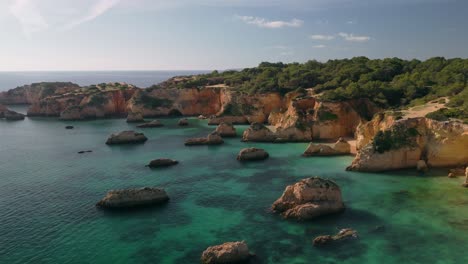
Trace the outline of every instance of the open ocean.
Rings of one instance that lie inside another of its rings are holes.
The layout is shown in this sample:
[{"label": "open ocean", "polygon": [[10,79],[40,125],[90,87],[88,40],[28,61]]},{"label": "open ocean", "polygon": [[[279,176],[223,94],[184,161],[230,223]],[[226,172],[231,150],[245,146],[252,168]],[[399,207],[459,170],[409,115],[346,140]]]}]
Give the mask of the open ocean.
[{"label": "open ocean", "polygon": [[49,72],[33,71],[27,72],[0,72],[0,91],[5,91],[20,86],[37,82],[73,82],[83,86],[94,84],[112,82],[124,82],[135,85],[141,88],[145,88],[163,81],[174,76],[206,73],[210,71],[64,71],[60,72],[52,71]]}]

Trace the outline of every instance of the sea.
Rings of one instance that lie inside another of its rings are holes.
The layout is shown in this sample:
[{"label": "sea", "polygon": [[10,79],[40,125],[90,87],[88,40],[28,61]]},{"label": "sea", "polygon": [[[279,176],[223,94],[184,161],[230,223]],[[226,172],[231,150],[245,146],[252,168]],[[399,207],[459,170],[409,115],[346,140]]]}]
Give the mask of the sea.
[{"label": "sea", "polygon": [[[160,118],[165,127],[140,129],[122,119],[107,119],[84,121],[62,121],[52,118],[27,118],[23,121],[11,122],[0,120],[0,263],[136,263],[181,264],[200,263],[200,255],[207,247],[229,241],[245,241],[258,261],[265,264],[358,263],[398,264],[407,263],[468,263],[468,200],[467,189],[460,187],[464,177],[449,179],[445,169],[432,169],[428,174],[420,174],[413,170],[382,173],[346,172],[345,168],[351,163],[353,156],[329,157],[301,157],[308,143],[293,143],[277,144],[241,142],[240,137],[225,139],[224,145],[185,147],[184,142],[187,138],[204,136],[215,129],[205,121],[190,117],[188,127],[178,127],[176,118]],[[286,186],[313,175],[334,180],[341,188],[346,209],[343,213],[306,221],[286,220],[270,210],[272,203],[281,196]],[[95,204],[111,189],[137,188],[146,186],[165,188],[171,199],[167,204],[138,210],[108,211],[96,208]],[[136,130],[144,133],[149,139],[144,144],[134,145],[108,146],[105,142],[109,135],[124,130]],[[358,232],[358,238],[320,248],[314,247],[312,241],[317,235],[336,234],[341,228],[352,228]],[[262,162],[242,163],[236,160],[237,153],[244,147],[261,147],[270,153],[270,158]],[[101,76],[87,82],[124,81],[145,87],[159,80],[156,74],[144,74],[134,77],[130,76],[117,80]],[[179,160],[179,164],[170,168],[152,169],[144,166],[156,158],[169,158]],[[14,110],[25,114],[27,106],[10,106]],[[21,84],[52,79],[39,78],[22,80]],[[67,75],[59,81],[84,82]],[[236,126],[239,136],[248,126]],[[17,81],[10,80],[9,86],[21,85]],[[65,130],[66,125],[75,126],[72,130]],[[85,154],[77,154],[83,150],[93,151]],[[1,83],[6,84],[4,74]]]}]

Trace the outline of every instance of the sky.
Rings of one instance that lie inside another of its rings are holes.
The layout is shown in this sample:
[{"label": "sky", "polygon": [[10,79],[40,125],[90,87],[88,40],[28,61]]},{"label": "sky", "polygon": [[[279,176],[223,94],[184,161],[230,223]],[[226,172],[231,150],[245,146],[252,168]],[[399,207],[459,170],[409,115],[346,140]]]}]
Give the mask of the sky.
[{"label": "sky", "polygon": [[361,56],[372,58],[399,57],[406,59],[425,59],[436,56],[468,58],[468,0],[462,0],[0,0],[0,71],[37,71],[58,70],[62,71],[97,70],[217,70],[252,67],[263,61],[278,62],[304,62],[313,59],[323,61]]}]

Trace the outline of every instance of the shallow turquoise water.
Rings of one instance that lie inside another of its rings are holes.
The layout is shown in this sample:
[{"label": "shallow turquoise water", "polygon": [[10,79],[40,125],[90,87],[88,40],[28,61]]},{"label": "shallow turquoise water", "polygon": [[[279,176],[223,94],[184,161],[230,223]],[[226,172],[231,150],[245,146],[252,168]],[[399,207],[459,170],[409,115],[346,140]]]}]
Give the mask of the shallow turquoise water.
[{"label": "shallow turquoise water", "polygon": [[[226,144],[219,146],[185,147],[182,142],[189,137],[205,135],[214,128],[201,121],[192,119],[190,128],[176,127],[177,119],[161,119],[167,127],[142,130],[150,138],[144,145],[107,147],[104,143],[108,134],[135,127],[119,119],[82,122],[67,122],[38,118],[17,122],[0,121],[0,263],[198,263],[201,252],[208,246],[228,241],[245,240],[263,263],[468,263],[468,197],[466,189],[460,187],[463,178],[447,179],[445,170],[434,171],[428,176],[418,175],[411,171],[388,174],[370,174],[345,172],[344,168],[351,162],[352,157],[320,158],[304,158],[300,156],[307,144],[269,144],[241,143],[238,138],[226,140]],[[269,207],[282,193],[285,186],[307,176],[319,176],[333,179],[341,186],[347,208],[345,213],[307,222],[287,221],[269,211]],[[108,190],[143,186],[160,186],[166,189],[172,199],[163,207],[125,212],[103,212],[93,206]],[[346,226],[356,229],[360,235],[359,240],[331,248],[319,249],[312,247],[312,239],[317,235],[335,233]],[[263,147],[272,155],[266,162],[244,164],[235,161],[238,151],[246,146]],[[182,162],[175,167],[159,170],[151,170],[143,166],[151,160],[160,157],[174,158]],[[90,149],[94,152],[80,155],[77,151]],[[74,124],[75,130],[65,130],[64,125]],[[373,232],[376,226],[384,226],[384,230]]]}]

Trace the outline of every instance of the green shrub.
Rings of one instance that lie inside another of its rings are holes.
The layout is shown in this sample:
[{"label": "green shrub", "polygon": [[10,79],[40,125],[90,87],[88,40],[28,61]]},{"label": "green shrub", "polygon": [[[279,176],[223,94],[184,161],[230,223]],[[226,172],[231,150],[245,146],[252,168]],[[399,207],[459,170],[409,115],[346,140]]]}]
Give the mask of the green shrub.
[{"label": "green shrub", "polygon": [[374,138],[372,143],[374,151],[381,153],[394,149],[399,149],[403,147],[411,147],[415,146],[416,142],[415,137],[420,133],[414,128],[407,128],[402,125],[397,125],[392,129],[383,131],[379,131]]},{"label": "green shrub", "polygon": [[319,110],[318,117],[320,121],[331,121],[339,119],[337,118],[339,117],[335,114],[331,112],[324,110]]}]

